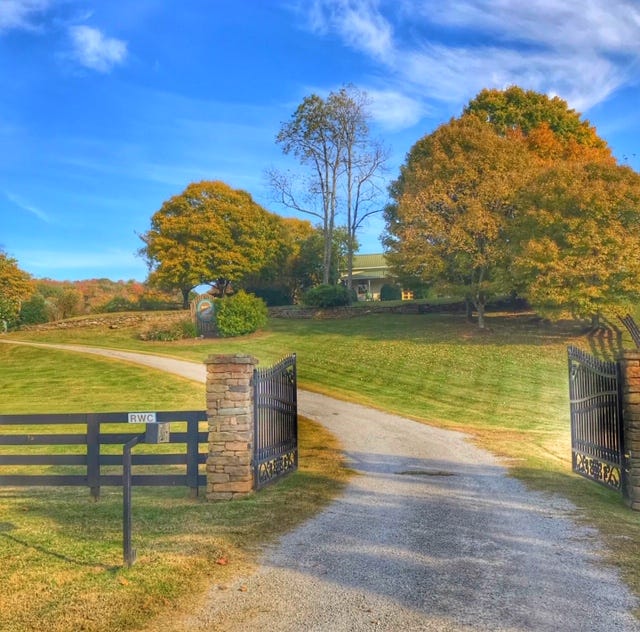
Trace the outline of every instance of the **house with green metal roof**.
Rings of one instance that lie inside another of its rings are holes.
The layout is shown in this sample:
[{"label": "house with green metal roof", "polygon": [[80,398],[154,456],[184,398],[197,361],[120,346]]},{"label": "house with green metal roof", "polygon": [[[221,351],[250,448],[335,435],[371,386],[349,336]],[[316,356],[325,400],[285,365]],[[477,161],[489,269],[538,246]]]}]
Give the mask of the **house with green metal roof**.
[{"label": "house with green metal roof", "polygon": [[[353,283],[353,288],[357,291],[358,300],[380,300],[380,291],[383,285],[396,283],[387,262],[384,254],[356,254],[353,258],[353,271],[352,275]],[[345,270],[341,275],[341,279],[346,279],[347,275]]]}]

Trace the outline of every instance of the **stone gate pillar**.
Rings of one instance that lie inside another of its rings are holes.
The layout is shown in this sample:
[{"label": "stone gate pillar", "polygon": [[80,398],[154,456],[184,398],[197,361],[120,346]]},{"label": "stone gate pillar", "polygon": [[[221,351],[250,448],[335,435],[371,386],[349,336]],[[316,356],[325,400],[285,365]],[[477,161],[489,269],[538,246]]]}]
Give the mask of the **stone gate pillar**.
[{"label": "stone gate pillar", "polygon": [[623,492],[625,501],[632,509],[640,511],[640,351],[624,351],[620,358],[622,385],[623,424],[624,440],[623,451],[627,458],[627,470],[623,475]]},{"label": "stone gate pillar", "polygon": [[252,383],[253,371],[259,360],[251,356],[239,354],[235,355],[211,355],[205,362],[207,367],[206,388],[207,413],[209,429],[209,449],[206,468],[207,481],[206,496],[208,500],[228,500],[246,496],[253,491],[252,453],[253,449],[253,388]]}]

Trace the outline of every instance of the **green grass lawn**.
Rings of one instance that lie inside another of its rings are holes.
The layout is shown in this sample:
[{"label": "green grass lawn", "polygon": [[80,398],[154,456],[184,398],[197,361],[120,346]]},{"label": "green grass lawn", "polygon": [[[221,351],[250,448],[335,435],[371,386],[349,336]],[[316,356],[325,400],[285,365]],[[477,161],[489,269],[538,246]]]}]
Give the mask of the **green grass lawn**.
[{"label": "green grass lawn", "polygon": [[[170,612],[173,618],[186,610],[210,584],[223,585],[252,564],[257,549],[315,513],[340,491],[348,475],[335,439],[315,423],[300,419],[300,470],[245,500],[229,503],[208,503],[202,498],[191,498],[187,488],[135,488],[133,492],[133,544],[139,559],[131,569],[123,568],[121,488],[102,487],[100,500],[94,503],[87,488],[0,488],[0,631],[7,632],[123,631],[136,629]],[[0,414],[21,413],[204,409],[204,385],[133,365],[73,353],[0,344]],[[55,452],[61,448],[29,447],[29,453]],[[59,426],[56,432],[78,432],[77,426]],[[139,445],[137,452],[152,448]],[[64,469],[48,467],[50,473]],[[0,474],[10,472],[0,465]]]},{"label": "green grass lawn", "polygon": [[134,329],[72,330],[16,333],[15,338],[57,342],[99,344],[103,346],[141,350],[200,361],[215,353],[247,353],[257,357],[265,366],[292,352],[297,352],[299,384],[303,387],[408,416],[419,421],[470,433],[479,444],[506,458],[513,473],[534,488],[563,495],[575,502],[577,518],[599,528],[610,550],[610,559],[620,566],[629,585],[640,595],[640,571],[636,565],[640,550],[640,515],[625,509],[618,494],[571,474],[567,363],[566,346],[571,343],[601,356],[612,357],[627,339],[616,331],[587,335],[584,324],[569,322],[547,325],[530,314],[488,314],[488,332],[481,333],[461,315],[369,315],[343,320],[295,320],[273,319],[264,331],[241,339],[193,340],[168,343],[142,342]]}]

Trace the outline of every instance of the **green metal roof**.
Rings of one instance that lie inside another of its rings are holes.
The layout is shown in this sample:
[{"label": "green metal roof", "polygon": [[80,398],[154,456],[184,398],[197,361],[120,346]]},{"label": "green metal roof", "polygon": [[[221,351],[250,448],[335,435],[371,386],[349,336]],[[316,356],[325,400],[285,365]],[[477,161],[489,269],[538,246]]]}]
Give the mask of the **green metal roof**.
[{"label": "green metal roof", "polygon": [[384,254],[356,254],[353,258],[353,267],[354,271],[357,269],[381,268],[388,269],[388,265]]},{"label": "green metal roof", "polygon": [[[354,279],[383,279],[390,277],[390,271],[384,254],[364,254],[360,255],[356,254],[353,258],[353,262],[352,275]],[[345,276],[346,273],[343,271],[341,276]]]}]

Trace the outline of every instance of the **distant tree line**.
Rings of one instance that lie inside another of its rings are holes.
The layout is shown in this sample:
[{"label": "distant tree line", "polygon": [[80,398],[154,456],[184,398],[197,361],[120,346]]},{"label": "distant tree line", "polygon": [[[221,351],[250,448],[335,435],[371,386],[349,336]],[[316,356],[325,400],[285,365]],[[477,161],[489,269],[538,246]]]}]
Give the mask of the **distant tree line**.
[{"label": "distant tree line", "polygon": [[55,321],[86,314],[125,311],[174,309],[180,306],[177,293],[162,292],[138,281],[114,281],[107,279],[90,279],[79,281],[60,281],[49,279],[36,279],[20,268],[17,260],[0,251],[0,322],[1,329],[25,325],[31,325]]}]

